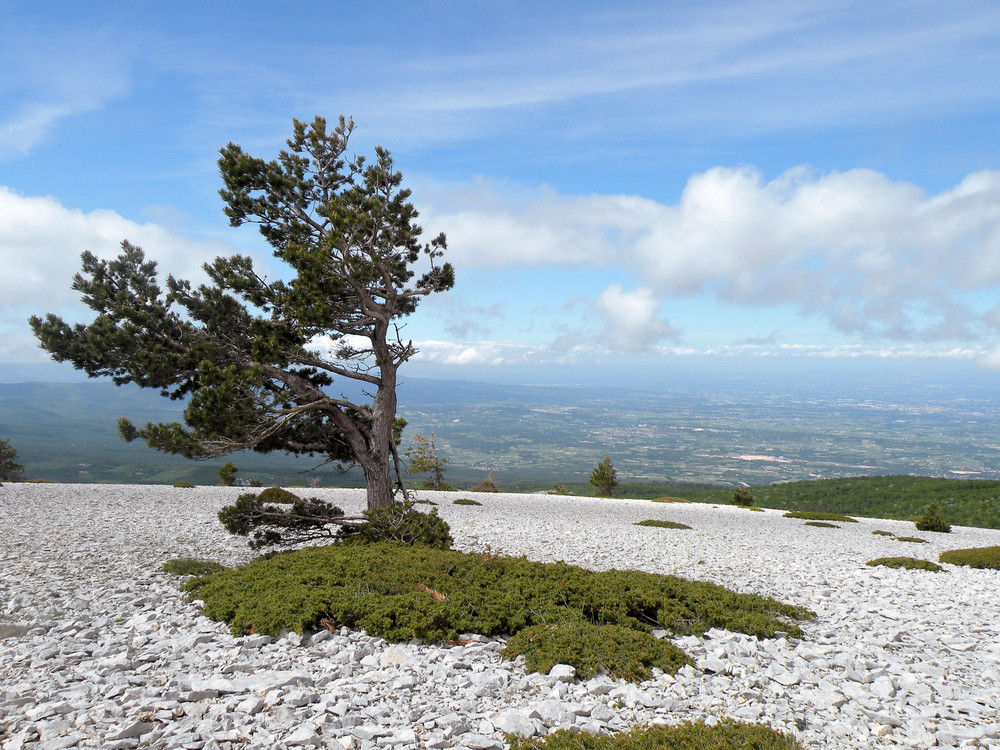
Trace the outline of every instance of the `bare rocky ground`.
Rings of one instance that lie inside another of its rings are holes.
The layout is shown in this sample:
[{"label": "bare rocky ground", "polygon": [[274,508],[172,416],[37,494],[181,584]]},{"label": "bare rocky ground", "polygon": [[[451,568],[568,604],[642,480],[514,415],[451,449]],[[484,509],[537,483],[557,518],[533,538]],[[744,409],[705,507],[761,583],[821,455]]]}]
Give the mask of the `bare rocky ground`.
[{"label": "bare rocky ground", "polygon": [[[808,527],[775,511],[756,513],[737,508],[527,495],[478,495],[483,507],[453,506],[450,501],[470,493],[420,493],[437,502],[461,550],[485,547],[542,561],[559,559],[596,569],[633,568],[708,581],[810,607],[818,617],[805,626],[806,638],[761,640],[721,631],[677,640],[699,666],[636,685],[600,678],[580,682],[568,673],[540,676],[499,658],[502,641],[473,636],[464,646],[395,644],[346,630],[303,638],[231,637],[225,625],[208,620],[177,591],[178,579],[158,571],[167,559],[193,555],[233,565],[252,559],[244,540],[227,536],[215,517],[240,492],[239,488],[13,484],[0,487],[0,744],[4,748],[363,748],[502,748],[504,731],[541,735],[560,727],[612,732],[639,723],[731,718],[761,722],[795,734],[808,748],[1000,747],[1000,573],[948,566],[940,573],[867,567],[865,561],[882,556],[913,556],[934,561],[942,550],[1000,544],[999,531],[955,527],[952,534],[918,534],[910,523],[868,520],[834,529]],[[302,491],[360,511],[364,493],[351,490]],[[688,531],[633,526],[643,519],[674,520],[694,527]],[[875,528],[928,539],[925,545],[870,534]]]}]

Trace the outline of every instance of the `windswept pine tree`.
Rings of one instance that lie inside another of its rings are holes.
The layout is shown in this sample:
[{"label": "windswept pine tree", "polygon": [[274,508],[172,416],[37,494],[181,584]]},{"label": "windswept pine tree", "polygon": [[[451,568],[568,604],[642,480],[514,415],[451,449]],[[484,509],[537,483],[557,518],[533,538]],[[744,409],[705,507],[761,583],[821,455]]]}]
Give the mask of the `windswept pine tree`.
[{"label": "windswept pine tree", "polygon": [[[34,333],[56,361],[67,361],[93,377],[110,376],[116,384],[136,383],[174,399],[188,399],[183,423],[148,424],[139,429],[123,417],[118,427],[124,440],[142,439],[156,449],[193,458],[212,458],[248,449],[324,456],[325,460],[360,464],[365,476],[369,509],[393,503],[392,462],[402,489],[400,461],[396,449],[402,427],[396,416],[397,369],[417,352],[412,342],[402,339],[399,324],[425,296],[452,288],[454,280],[452,265],[441,261],[447,243],[443,234],[423,243],[415,209],[387,150],[377,146],[374,161],[345,156],[354,121],[342,118],[332,131],[319,116],[310,124],[293,120],[293,135],[275,160],[255,159],[232,142],[220,151],[221,195],[232,227],[255,223],[289,273],[286,280],[266,280],[246,256],[219,257],[204,266],[211,282],[197,286],[169,275],[161,288],[154,262],[126,240],[117,259],[103,260],[85,251],[82,272],[74,276],[73,287],[97,315],[91,323],[70,325],[55,315],[30,318]],[[361,384],[370,403],[342,396],[334,385],[341,378]]]}]

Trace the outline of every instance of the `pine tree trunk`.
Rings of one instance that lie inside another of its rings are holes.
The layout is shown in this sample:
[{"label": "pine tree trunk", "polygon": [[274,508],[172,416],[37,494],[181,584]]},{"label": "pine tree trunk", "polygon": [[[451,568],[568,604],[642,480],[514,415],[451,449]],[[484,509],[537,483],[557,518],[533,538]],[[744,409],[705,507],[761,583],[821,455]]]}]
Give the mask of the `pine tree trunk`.
[{"label": "pine tree trunk", "polygon": [[[380,383],[374,397],[371,432],[368,439],[367,459],[362,466],[365,475],[367,490],[367,506],[369,510],[391,504],[395,502],[390,468],[393,438],[393,428],[396,417],[396,367],[389,362],[389,356],[382,356],[383,363],[380,369]],[[375,346],[376,353],[381,354],[380,347]]]},{"label": "pine tree trunk", "polygon": [[376,461],[362,467],[365,475],[367,491],[367,506],[369,510],[389,505],[395,503],[388,456],[385,461]]}]

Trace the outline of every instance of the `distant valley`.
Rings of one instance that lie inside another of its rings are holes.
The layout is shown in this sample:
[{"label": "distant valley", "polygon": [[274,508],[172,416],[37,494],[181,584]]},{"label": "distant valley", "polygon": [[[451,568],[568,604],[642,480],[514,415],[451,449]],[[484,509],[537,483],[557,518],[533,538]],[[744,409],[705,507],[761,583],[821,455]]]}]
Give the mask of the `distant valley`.
[{"label": "distant valley", "polygon": [[[844,383],[839,380],[767,383],[719,377],[623,385],[514,385],[408,378],[399,386],[400,412],[408,421],[403,448],[417,432],[435,432],[440,452],[450,460],[447,479],[460,487],[475,483],[491,472],[500,487],[584,483],[594,464],[609,455],[624,482],[685,482],[762,485],[795,480],[893,474],[1000,480],[1000,418],[990,384],[910,384],[877,379]],[[0,384],[0,437],[9,439],[32,476],[62,481],[159,483],[183,480],[214,484],[219,462],[202,463],[159,454],[139,443],[127,445],[116,436],[116,419],[126,415],[136,422],[179,420],[182,405],[138,389],[96,382]],[[340,474],[328,466],[307,474],[320,460],[248,453],[233,457],[242,478],[274,483],[305,485],[314,477],[324,485],[361,483],[357,473]]]}]

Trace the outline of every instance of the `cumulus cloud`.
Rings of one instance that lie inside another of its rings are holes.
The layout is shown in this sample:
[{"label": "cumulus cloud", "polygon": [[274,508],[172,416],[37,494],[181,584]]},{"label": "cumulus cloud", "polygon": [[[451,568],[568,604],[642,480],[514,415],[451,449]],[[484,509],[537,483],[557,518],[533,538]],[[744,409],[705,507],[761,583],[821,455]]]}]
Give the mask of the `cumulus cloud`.
[{"label": "cumulus cloud", "polygon": [[665,338],[676,336],[676,332],[668,322],[659,316],[660,303],[651,289],[645,288],[624,291],[620,284],[614,284],[603,290],[594,303],[594,307],[601,315],[605,322],[602,343],[612,350],[631,352],[643,351]]},{"label": "cumulus cloud", "polygon": [[[546,187],[517,200],[480,182],[466,193],[454,190],[433,198],[425,215],[428,225],[447,229],[457,263],[482,267],[536,267],[574,265],[623,268],[634,273],[651,292],[632,297],[634,303],[705,294],[739,305],[793,305],[804,314],[819,317],[841,332],[899,340],[969,339],[981,333],[984,312],[974,309],[965,296],[1000,287],[1000,170],[972,173],[954,188],[929,197],[918,187],[866,168],[818,175],[804,166],[793,169],[768,182],[754,167],[716,168],[692,176],[675,205],[633,196],[561,196]],[[640,326],[638,333],[658,333]]]},{"label": "cumulus cloud", "polygon": [[199,282],[207,279],[201,268],[202,264],[220,255],[232,255],[233,247],[221,242],[206,242],[191,239],[152,223],[139,224],[111,211],[100,210],[87,212],[65,207],[52,197],[25,197],[0,186],[0,299],[3,305],[3,317],[0,321],[0,332],[6,343],[0,353],[0,359],[28,361],[39,358],[40,354],[25,322],[30,315],[56,312],[71,321],[89,320],[89,313],[71,287],[72,277],[80,268],[80,254],[88,250],[99,257],[110,258],[118,255],[122,241],[126,239],[144,249],[148,257],[157,261],[160,272]]},{"label": "cumulus cloud", "polygon": [[100,257],[115,257],[120,251],[121,242],[126,239],[144,249],[149,257],[158,261],[161,271],[185,278],[204,279],[201,265],[219,255],[232,254],[232,247],[224,243],[192,240],[153,223],[139,224],[111,211],[101,210],[86,212],[65,207],[53,198],[22,196],[0,186],[0,257],[5,271],[0,275],[0,296],[7,306],[31,306],[43,309],[66,306],[77,301],[78,295],[70,289],[73,274],[79,270],[81,252],[89,251]]}]

